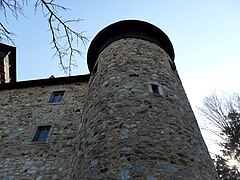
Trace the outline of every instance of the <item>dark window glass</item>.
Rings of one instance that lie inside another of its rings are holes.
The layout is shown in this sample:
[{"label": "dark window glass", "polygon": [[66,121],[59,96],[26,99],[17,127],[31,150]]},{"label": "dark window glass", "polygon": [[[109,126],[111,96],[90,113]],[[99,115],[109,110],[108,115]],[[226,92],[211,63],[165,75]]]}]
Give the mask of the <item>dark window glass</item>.
[{"label": "dark window glass", "polygon": [[48,126],[39,126],[36,132],[32,141],[35,142],[46,142],[46,141],[48,137],[49,132],[51,127],[51,125],[46,125]]},{"label": "dark window glass", "polygon": [[160,94],[159,91],[158,85],[154,84],[151,84],[152,90],[152,92],[156,94]]},{"label": "dark window glass", "polygon": [[55,93],[54,91],[50,100],[50,103],[57,103],[62,102],[64,94],[64,91],[56,91]]}]

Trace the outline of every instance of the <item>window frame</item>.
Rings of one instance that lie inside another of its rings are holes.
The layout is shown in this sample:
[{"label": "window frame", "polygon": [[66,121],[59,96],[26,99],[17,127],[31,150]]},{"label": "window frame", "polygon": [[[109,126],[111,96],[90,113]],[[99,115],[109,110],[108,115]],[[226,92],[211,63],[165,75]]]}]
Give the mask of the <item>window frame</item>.
[{"label": "window frame", "polygon": [[[64,102],[65,94],[66,94],[66,90],[55,90],[51,92],[51,95],[49,100],[48,101],[49,104],[60,104]],[[61,96],[61,101],[55,101],[57,102],[53,101],[55,97],[56,94],[59,94],[62,93],[64,94]]]},{"label": "window frame", "polygon": [[[154,82],[149,82],[148,85],[148,90],[151,94],[162,97],[164,96],[164,90],[161,84]],[[156,89],[155,88],[157,88],[157,92]]]},{"label": "window frame", "polygon": [[[42,125],[37,125],[35,129],[34,128],[34,132],[32,136],[30,144],[45,144],[49,142],[53,129],[53,125],[51,124],[40,124]],[[37,137],[38,135],[39,137],[40,132],[40,128],[44,128],[42,127],[49,127],[48,133],[46,139],[45,137],[45,141],[39,141]]]}]

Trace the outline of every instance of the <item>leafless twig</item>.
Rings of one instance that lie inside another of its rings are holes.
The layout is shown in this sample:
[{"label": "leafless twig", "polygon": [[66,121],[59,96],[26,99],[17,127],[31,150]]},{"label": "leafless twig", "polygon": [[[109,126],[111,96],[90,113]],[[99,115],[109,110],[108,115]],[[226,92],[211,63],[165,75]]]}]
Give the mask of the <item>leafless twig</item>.
[{"label": "leafless twig", "polygon": [[[20,4],[19,1],[15,0],[0,0],[0,10],[1,14],[5,17],[5,21],[7,22],[7,15],[10,14],[11,14],[18,20],[19,15],[24,15],[23,12],[23,5],[27,3],[28,0],[22,0]],[[13,39],[12,39],[14,34],[5,27],[7,26],[2,23],[4,22],[0,22],[0,42],[9,42],[13,44],[14,44]]]},{"label": "leafless twig", "polygon": [[220,146],[224,148],[222,151],[224,155],[227,155],[236,159],[240,162],[240,95],[236,93],[232,95],[224,96],[220,96],[215,93],[205,98],[203,102],[203,107],[199,108],[201,115],[203,115],[213,126],[217,128],[218,129],[211,129],[207,128],[209,132],[210,132],[216,135],[222,139],[222,142],[219,143]]},{"label": "leafless twig", "polygon": [[82,55],[80,50],[73,45],[77,46],[80,42],[84,44],[84,46],[87,42],[87,38],[83,35],[83,32],[78,32],[72,29],[70,26],[71,23],[78,23],[82,20],[80,19],[72,19],[64,20],[58,15],[58,11],[64,11],[69,10],[69,9],[58,4],[56,4],[54,0],[52,0],[48,2],[44,0],[38,0],[35,4],[35,8],[36,10],[39,6],[40,7],[44,10],[45,8],[47,11],[44,15],[47,19],[48,17],[49,31],[51,32],[52,38],[52,48],[56,50],[55,51],[54,56],[57,56],[59,59],[60,65],[63,70],[66,74],[71,75],[72,67],[76,66],[75,55]]},{"label": "leafless twig", "polygon": [[[85,46],[88,40],[83,34],[85,32],[79,32],[73,29],[71,25],[74,23],[79,23],[82,19],[65,19],[60,16],[60,12],[69,10],[69,8],[63,6],[55,2],[55,0],[35,0],[35,11],[41,7],[44,16],[48,21],[49,27],[49,31],[51,34],[51,41],[52,47],[55,51],[53,57],[58,57],[60,66],[61,68],[66,74],[71,75],[72,71],[72,67],[77,67],[76,58],[83,56],[78,46],[80,42]],[[19,16],[24,16],[23,10],[25,5],[28,5],[29,0],[0,0],[0,13],[2,13],[7,23],[7,18],[10,13],[18,20]],[[6,26],[0,21],[0,42],[10,41],[13,45],[14,43],[12,37],[14,34],[6,28]]]},{"label": "leafless twig", "polygon": [[1,22],[0,25],[0,42],[9,42],[10,41],[13,45],[14,43],[12,39],[12,37],[14,34],[6,29],[6,28]]}]

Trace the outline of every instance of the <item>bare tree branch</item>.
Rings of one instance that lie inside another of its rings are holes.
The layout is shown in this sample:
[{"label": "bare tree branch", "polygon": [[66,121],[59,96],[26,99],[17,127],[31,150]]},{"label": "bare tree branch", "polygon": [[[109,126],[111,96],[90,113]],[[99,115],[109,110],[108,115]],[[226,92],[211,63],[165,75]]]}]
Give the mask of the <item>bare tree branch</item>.
[{"label": "bare tree branch", "polygon": [[[224,107],[228,105],[226,103],[223,99],[219,99],[219,97],[214,93],[204,99],[203,102],[203,107],[199,108],[201,115],[202,115],[208,119],[213,125],[221,130],[223,130],[223,127],[227,126],[226,119],[226,118],[228,114],[228,109],[227,109]],[[229,105],[229,102],[228,103]]]},{"label": "bare tree branch", "polygon": [[[17,0],[0,0],[0,13],[1,11],[3,15],[5,18],[6,23],[7,21],[8,14],[12,14],[15,18],[16,19],[18,20],[19,15],[24,15],[23,12],[23,8],[24,4],[26,4],[28,0],[22,0],[20,4]],[[13,44],[14,44],[12,37],[13,37],[14,33],[13,33],[7,29],[5,25],[1,22],[0,23],[0,42],[9,42]]]},{"label": "bare tree branch", "polygon": [[[215,127],[210,127],[208,126],[206,130],[211,133],[220,138],[220,142],[217,143],[221,148],[222,155],[215,155],[214,161],[216,169],[220,179],[236,179],[239,175],[240,172],[238,171],[240,164],[240,96],[236,93],[232,95],[224,96],[219,96],[214,93],[204,99],[203,103],[203,107],[199,108],[201,114]],[[235,165],[230,167],[227,162],[232,159],[236,160]]]},{"label": "bare tree branch", "polygon": [[[225,149],[222,151],[224,155],[231,156],[231,157],[240,161],[240,105],[239,107],[240,101],[240,95],[236,94],[230,95],[227,97],[222,96],[221,98],[214,93],[214,94],[211,95],[205,98],[203,102],[203,107],[199,108],[200,111],[203,116],[214,126],[218,128],[218,130],[214,130],[214,132],[213,133],[219,137],[221,137],[223,141],[218,144]],[[210,133],[213,130],[209,129]]]},{"label": "bare tree branch", "polygon": [[[71,75],[72,71],[72,67],[77,67],[76,58],[77,56],[81,57],[82,53],[79,49],[79,43],[81,43],[85,46],[88,40],[83,34],[85,32],[79,32],[73,29],[71,26],[74,23],[79,23],[82,19],[65,19],[60,16],[59,12],[70,10],[70,9],[59,4],[54,1],[56,0],[35,0],[34,9],[35,7],[35,12],[40,8],[42,11],[43,15],[48,21],[49,27],[49,31],[51,34],[51,41],[52,47],[55,51],[53,57],[57,57],[59,60],[60,67],[64,72],[66,74]],[[9,14],[10,14],[18,20],[19,16],[24,16],[23,10],[25,5],[28,5],[29,0],[0,0],[0,11],[5,18],[7,23],[7,18]],[[6,26],[0,21],[0,42],[10,41],[13,45],[14,43],[12,37],[14,34],[6,28]]]},{"label": "bare tree branch", "polygon": [[70,26],[71,23],[78,23],[82,20],[80,19],[73,19],[63,20],[58,14],[58,10],[64,11],[69,10],[69,9],[60,5],[55,3],[54,0],[47,2],[44,0],[38,0],[35,4],[35,9],[39,8],[37,7],[45,8],[48,12],[44,13],[44,17],[48,18],[49,30],[51,32],[52,38],[52,48],[56,50],[55,51],[54,56],[57,56],[59,58],[59,62],[61,67],[66,74],[71,75],[72,67],[76,66],[75,55],[79,55],[82,56],[81,51],[77,49],[74,45],[78,46],[80,40],[85,46],[88,40],[84,35],[83,37],[83,32],[78,32],[72,29]]},{"label": "bare tree branch", "polygon": [[4,15],[5,19],[7,19],[7,16],[10,12],[17,20],[19,16],[20,15],[24,15],[23,10],[24,5],[28,3],[28,0],[22,0],[20,4],[19,1],[15,0],[0,0],[0,11],[2,11]]},{"label": "bare tree branch", "polygon": [[11,42],[13,45],[14,43],[12,39],[12,37],[14,34],[6,29],[6,28],[0,21],[0,42]]}]

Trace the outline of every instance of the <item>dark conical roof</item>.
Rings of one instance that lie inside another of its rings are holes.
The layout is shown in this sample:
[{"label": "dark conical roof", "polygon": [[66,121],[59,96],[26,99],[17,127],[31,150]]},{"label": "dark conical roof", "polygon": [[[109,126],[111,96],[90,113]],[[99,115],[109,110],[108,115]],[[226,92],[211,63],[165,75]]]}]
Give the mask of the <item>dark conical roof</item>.
[{"label": "dark conical roof", "polygon": [[87,56],[87,60],[89,71],[92,72],[92,70],[99,55],[103,49],[113,42],[120,39],[129,37],[143,39],[154,43],[160,46],[169,55],[173,62],[174,62],[174,50],[171,42],[167,35],[160,29],[157,27],[149,23],[143,21],[135,20],[123,20],[125,21],[120,21],[112,24],[108,26],[99,32],[92,41],[89,48]]}]

